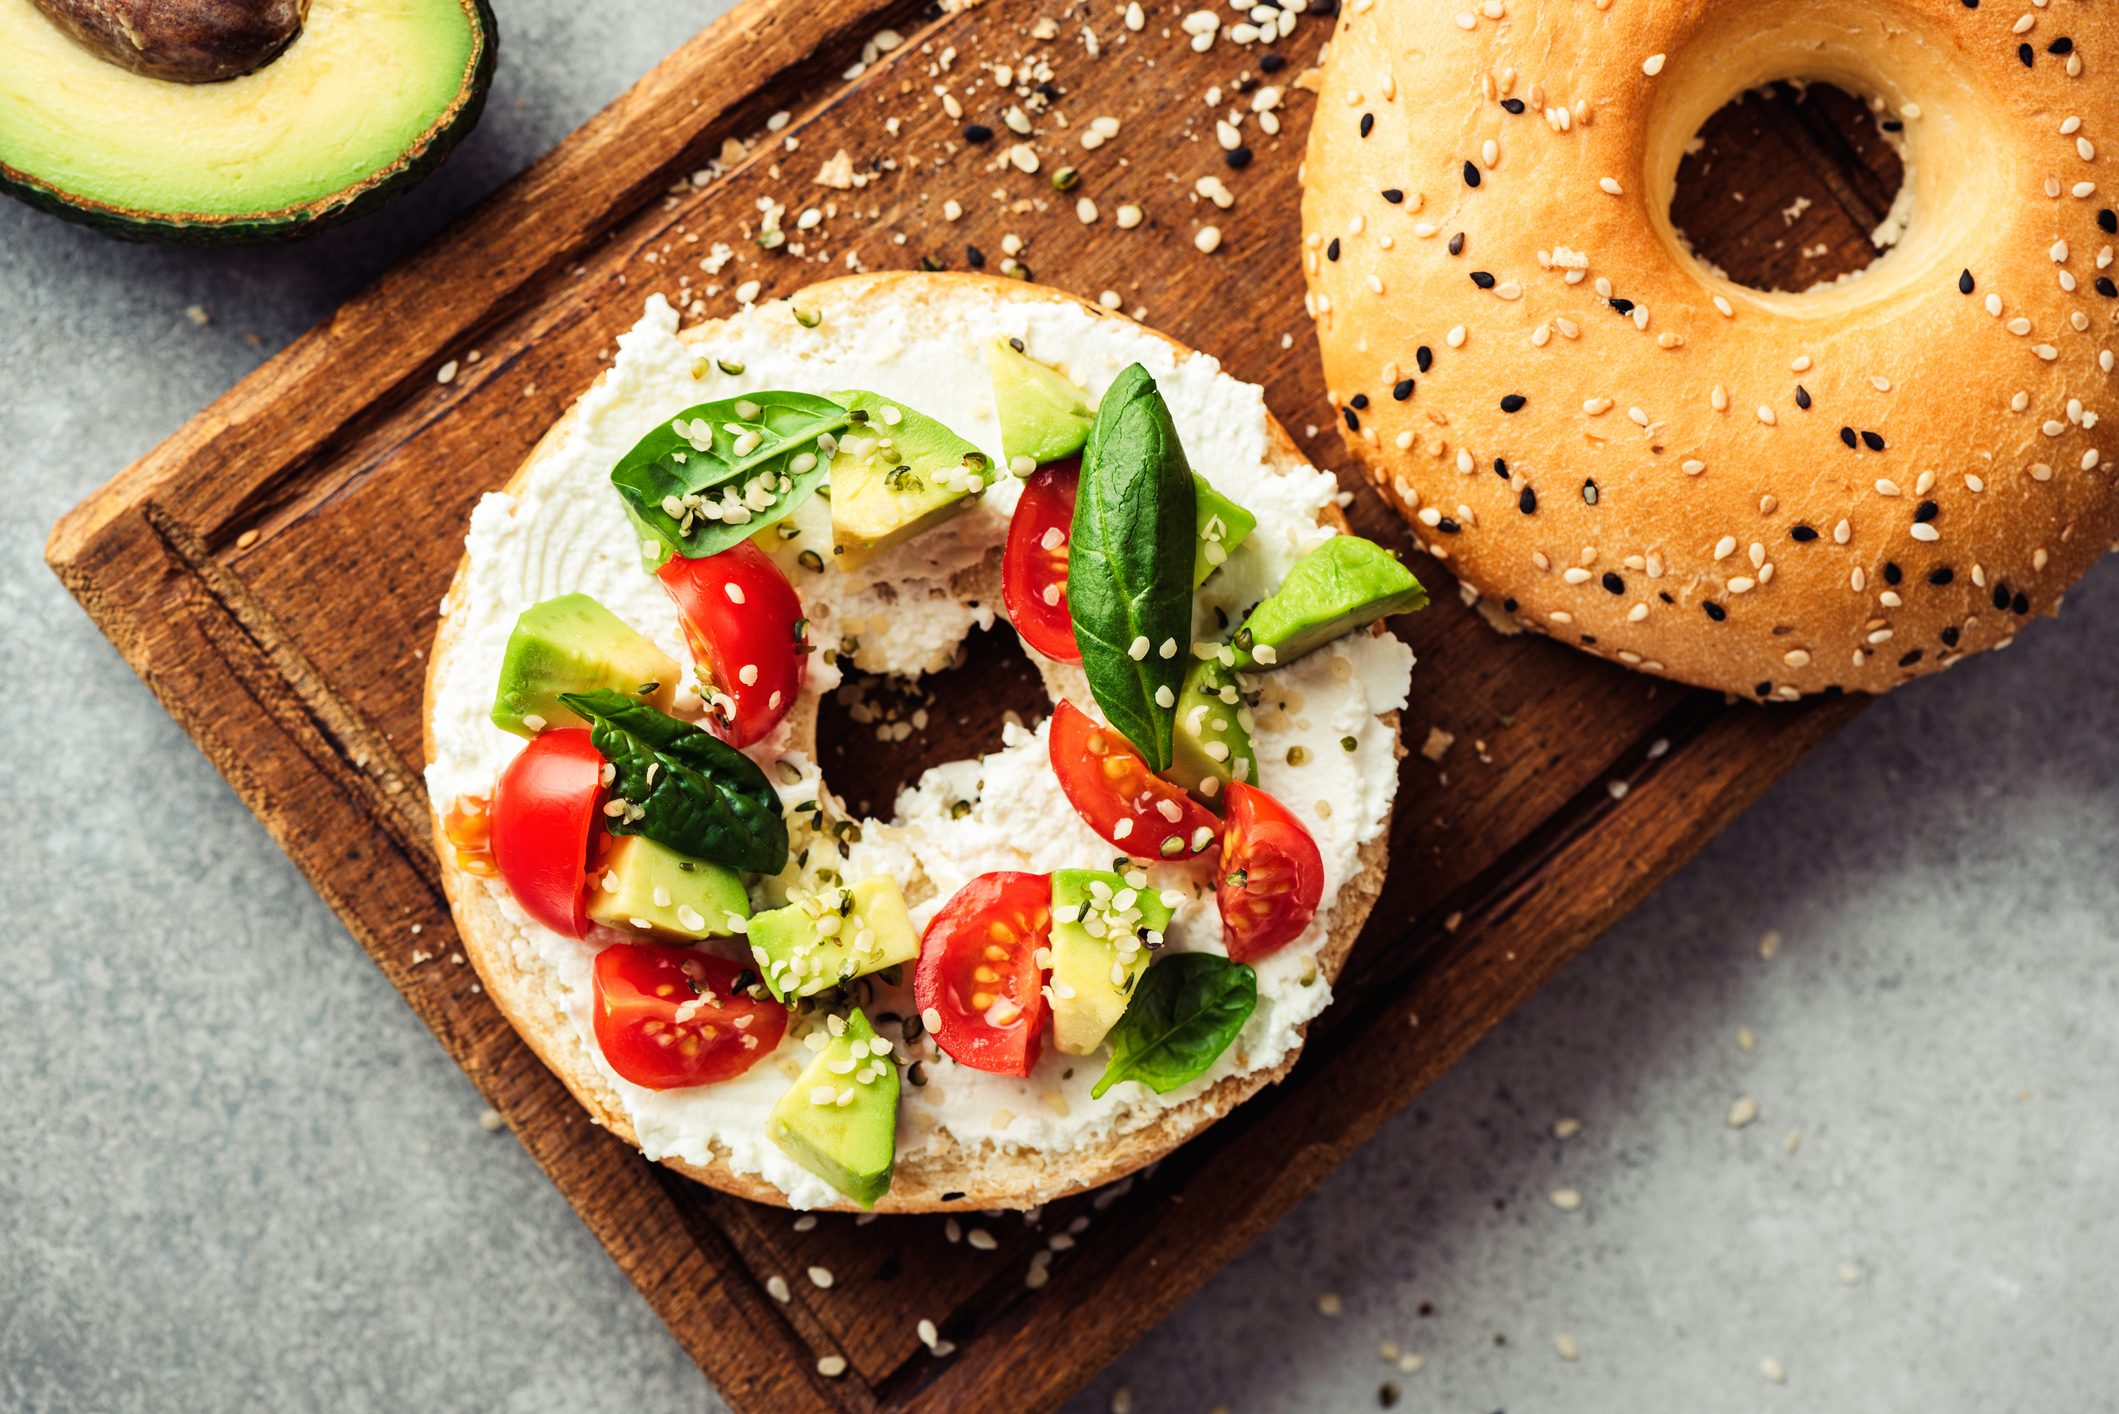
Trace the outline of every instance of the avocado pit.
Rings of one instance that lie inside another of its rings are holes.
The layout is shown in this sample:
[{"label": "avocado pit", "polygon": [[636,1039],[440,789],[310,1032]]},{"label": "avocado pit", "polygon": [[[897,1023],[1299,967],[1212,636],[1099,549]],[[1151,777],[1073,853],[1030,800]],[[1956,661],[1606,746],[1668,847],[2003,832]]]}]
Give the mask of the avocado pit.
[{"label": "avocado pit", "polygon": [[135,74],[181,83],[209,83],[235,78],[261,68],[279,56],[301,32],[310,0],[33,0],[50,21],[95,56]]}]

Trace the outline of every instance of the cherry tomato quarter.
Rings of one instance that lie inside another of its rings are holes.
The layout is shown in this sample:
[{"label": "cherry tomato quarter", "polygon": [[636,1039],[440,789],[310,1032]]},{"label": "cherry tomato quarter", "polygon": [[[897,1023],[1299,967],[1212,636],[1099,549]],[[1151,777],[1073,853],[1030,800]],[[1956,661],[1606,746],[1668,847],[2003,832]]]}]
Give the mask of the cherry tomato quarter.
[{"label": "cherry tomato quarter", "polygon": [[1204,852],[1221,834],[1224,822],[1195,801],[1180,787],[1155,775],[1139,752],[1122,736],[1063,699],[1054,711],[1048,742],[1053,769],[1068,800],[1096,833],[1130,856],[1152,859],[1188,858]]},{"label": "cherry tomato quarter", "polygon": [[915,973],[915,999],[940,1048],[958,1062],[991,1073],[1026,1077],[1039,1058],[1046,1009],[1043,988],[1047,976],[1036,955],[1048,945],[1051,920],[1050,875],[1005,871],[979,875],[954,894],[926,927]]},{"label": "cherry tomato quarter", "polygon": [[708,726],[733,746],[744,748],[766,736],[794,704],[806,672],[806,623],[798,594],[773,561],[755,544],[747,539],[715,555],[694,559],[674,556],[657,574],[678,609],[687,643],[703,676],[700,687],[709,704]]},{"label": "cherry tomato quarter", "polygon": [[604,948],[595,959],[593,971],[593,1023],[599,1047],[614,1071],[631,1083],[655,1090],[700,1086],[733,1079],[776,1050],[784,1034],[789,1012],[773,1000],[758,1001],[735,986],[745,967],[717,955],[623,943]]},{"label": "cherry tomato quarter", "polygon": [[1011,520],[1005,549],[1003,593],[1010,620],[1028,644],[1049,658],[1070,663],[1082,662],[1067,601],[1069,542],[1079,479],[1079,463],[1072,461],[1042,466],[1027,481]]},{"label": "cherry tomato quarter", "polygon": [[1255,787],[1233,782],[1228,789],[1217,895],[1226,949],[1231,960],[1247,963],[1265,957],[1299,936],[1313,919],[1321,898],[1324,873],[1320,851],[1306,827],[1278,799]]},{"label": "cherry tomato quarter", "polygon": [[590,927],[584,904],[588,851],[602,788],[600,776],[604,763],[585,727],[544,731],[528,743],[501,772],[487,813],[490,817],[488,841],[493,864],[518,905],[541,925],[567,937],[582,938]]}]

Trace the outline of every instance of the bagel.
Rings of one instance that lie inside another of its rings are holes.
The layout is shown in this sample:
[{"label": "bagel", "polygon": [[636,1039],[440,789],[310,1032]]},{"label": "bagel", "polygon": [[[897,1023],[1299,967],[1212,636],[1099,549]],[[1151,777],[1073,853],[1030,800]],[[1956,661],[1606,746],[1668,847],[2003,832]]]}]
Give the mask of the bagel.
[{"label": "bagel", "polygon": [[[949,423],[976,422],[989,397],[981,351],[994,336],[1016,336],[1095,394],[1131,361],[1143,362],[1161,383],[1196,470],[1234,484],[1269,485],[1281,524],[1262,511],[1256,554],[1281,575],[1302,545],[1344,528],[1331,476],[1308,467],[1253,387],[1228,378],[1213,360],[1099,308],[1043,288],[980,276],[875,274],[828,281],[783,301],[687,328],[657,295],[607,371],[543,438],[502,492],[480,502],[432,649],[424,712],[427,776],[445,885],[465,951],[499,1009],[600,1125],[690,1178],[755,1201],[806,1208],[854,1207],[766,1143],[762,1110],[788,1089],[786,1053],[809,1062],[791,1026],[779,1054],[724,1085],[654,1092],[621,1081],[595,1045],[585,978],[594,947],[533,923],[498,881],[463,869],[444,817],[459,798],[490,798],[496,768],[524,744],[486,721],[509,626],[520,608],[564,592],[588,591],[681,663],[689,659],[674,610],[641,566],[608,469],[640,434],[692,403],[778,385],[813,392],[856,384],[897,396],[937,417],[978,404]],[[1379,631],[1294,663],[1275,676],[1306,685],[1324,729],[1360,745],[1301,799],[1319,798],[1321,818],[1309,821],[1326,853],[1326,902],[1302,937],[1257,964],[1261,1004],[1239,1039],[1206,1074],[1163,1097],[1126,1084],[1092,1107],[1086,1089],[1103,1062],[1053,1051],[1022,1081],[929,1058],[929,1083],[900,1103],[895,1178],[878,1212],[1026,1207],[1117,1179],[1153,1161],[1289,1069],[1381,887],[1410,651]],[[976,508],[848,573],[834,568],[797,581],[809,619],[845,649],[837,624],[866,613],[855,667],[910,677],[947,666],[965,633],[1001,605],[998,546],[1021,483],[1005,477]],[[934,792],[963,772],[944,766],[898,798],[899,821],[862,820],[844,875],[892,872],[920,928],[966,876],[994,866],[1046,871],[1087,828],[1062,801],[1031,839],[1005,839],[1018,863],[953,858],[935,844]],[[810,660],[808,678],[787,717],[748,754],[802,778],[783,797],[828,795],[815,765],[819,698],[839,685],[844,660],[827,651]],[[1045,659],[1025,645],[1055,700],[1091,701],[1080,668]],[[1042,731],[1008,727],[1008,747],[971,764],[977,777],[1044,751]],[[1276,760],[1260,766],[1261,784],[1293,790],[1300,768]],[[677,697],[678,715],[698,715],[703,705],[688,690]],[[947,387],[953,373],[978,379],[975,397]],[[966,830],[988,809],[980,780]],[[989,424],[963,428],[982,443],[996,440]],[[1112,846],[1095,840],[1093,863],[1109,862]]]},{"label": "bagel", "polygon": [[[1518,625],[1644,671],[1761,700],[1888,688],[2011,641],[2028,614],[2056,612],[2064,592],[2119,535],[2107,422],[2114,412],[2114,251],[2119,88],[2095,66],[2119,60],[2119,12],[2087,5],[2025,11],[1963,0],[1763,0],[1387,5],[1351,0],[1331,41],[1305,161],[1303,261],[1328,384],[1347,447],[1428,551]],[[1897,244],[1860,274],[1795,295],[1740,287],[1693,253],[1668,216],[1681,156],[1708,116],[1746,90],[1782,78],[1827,81],[1863,97],[1906,165]]]}]

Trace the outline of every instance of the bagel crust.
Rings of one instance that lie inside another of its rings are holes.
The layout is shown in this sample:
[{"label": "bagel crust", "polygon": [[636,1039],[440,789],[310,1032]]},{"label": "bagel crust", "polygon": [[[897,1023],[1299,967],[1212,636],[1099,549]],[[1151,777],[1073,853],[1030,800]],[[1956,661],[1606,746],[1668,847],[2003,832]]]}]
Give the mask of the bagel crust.
[{"label": "bagel crust", "polygon": [[[463,948],[500,1010],[599,1124],[638,1147],[643,1140],[627,1101],[570,1013],[568,990],[499,884],[461,869],[441,818],[449,803],[447,735],[437,729],[439,706],[458,663],[476,660],[466,625],[472,618],[472,560],[467,554],[451,586],[430,662],[425,716],[426,752],[434,796],[437,851]],[[903,1127],[892,1190],[875,1205],[878,1212],[908,1212],[1032,1206],[1120,1178],[1155,1160],[1288,1071],[1299,1054],[1304,1021],[1285,1053],[1221,1077],[1179,1103],[1147,1106],[1098,1142],[1052,1151],[941,1129],[908,1146]],[[844,278],[811,287],[800,295],[804,309],[820,310],[827,331],[863,310],[905,304],[1077,303],[1099,320],[1113,316],[1047,289],[983,277],[882,274]],[[1324,936],[1314,947],[1315,975],[1329,987],[1368,916],[1383,883],[1389,816],[1386,810],[1380,831],[1366,840],[1318,920]],[[718,1139],[711,1154],[659,1154],[661,1161],[700,1182],[754,1200],[788,1206],[790,1195],[751,1165],[734,1163]],[[816,698],[807,690],[771,740],[806,759],[816,757]],[[951,583],[957,598],[989,602],[1000,600],[997,556],[991,553]],[[506,488],[519,495],[536,467],[577,433],[579,403],[542,440]],[[1310,471],[1283,428],[1267,414],[1264,464],[1278,475]],[[1052,691],[1087,700],[1079,670],[1033,656]],[[718,320],[682,331],[682,342],[705,353],[730,325]],[[1397,711],[1386,711],[1375,724],[1388,735],[1388,756],[1402,757]],[[1317,518],[1344,532],[1345,520],[1328,500]],[[853,1210],[846,1200],[819,1202],[812,1193],[800,1205]],[[789,319],[783,337],[804,340],[807,330]],[[1197,356],[1168,340],[1179,362]]]},{"label": "bagel crust", "polygon": [[[2119,537],[2114,372],[2119,182],[2105,169],[2119,153],[2119,11],[2097,6],[1968,8],[1969,0],[1752,0],[1412,6],[1352,0],[1334,33],[1307,152],[1303,258],[1331,396],[1349,449],[1429,552],[1520,625],[1648,672],[1761,700],[1888,688],[2011,641],[2028,614],[2056,612],[2065,591]],[[1717,109],[1749,88],[1782,78],[1828,81],[1863,96],[1906,162],[1893,249],[1861,274],[1798,295],[1746,289],[1695,257],[1667,215],[1685,145]]]}]

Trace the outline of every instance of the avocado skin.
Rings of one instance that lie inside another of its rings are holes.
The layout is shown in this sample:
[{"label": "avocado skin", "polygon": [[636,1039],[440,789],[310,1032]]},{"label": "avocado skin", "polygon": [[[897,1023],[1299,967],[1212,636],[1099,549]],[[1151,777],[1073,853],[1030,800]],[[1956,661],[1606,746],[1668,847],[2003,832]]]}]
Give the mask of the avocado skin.
[{"label": "avocado skin", "polygon": [[[1389,551],[1371,541],[1336,534],[1295,564],[1278,589],[1258,605],[1231,641],[1239,667],[1283,666],[1377,619],[1425,607],[1428,598],[1423,587]],[[1272,649],[1270,661],[1261,665],[1254,649]]]},{"label": "avocado skin", "polygon": [[274,60],[301,31],[309,0],[32,0],[38,9],[86,50],[109,63],[144,77],[183,83],[218,82],[252,72]]},{"label": "avocado skin", "polygon": [[477,54],[457,98],[397,161],[328,196],[277,210],[230,217],[182,216],[121,208],[69,194],[0,162],[0,192],[36,209],[123,241],[209,248],[251,245],[299,239],[364,216],[425,180],[476,125],[483,110],[494,73],[499,39],[498,24],[488,0],[459,0],[473,20]]}]

